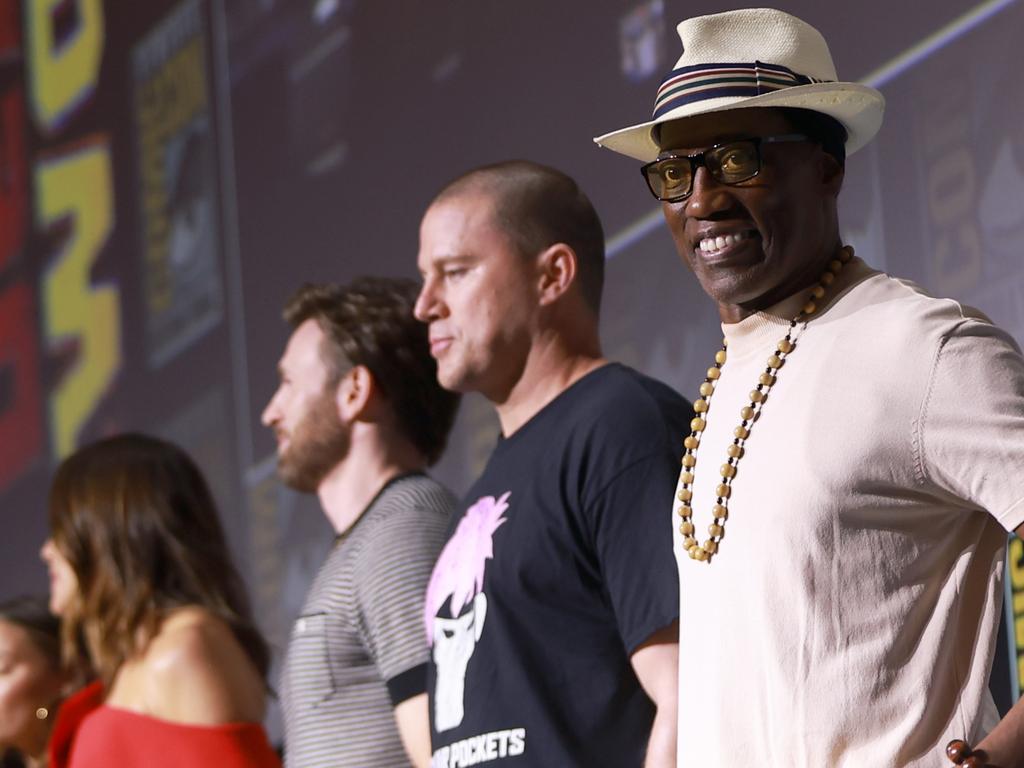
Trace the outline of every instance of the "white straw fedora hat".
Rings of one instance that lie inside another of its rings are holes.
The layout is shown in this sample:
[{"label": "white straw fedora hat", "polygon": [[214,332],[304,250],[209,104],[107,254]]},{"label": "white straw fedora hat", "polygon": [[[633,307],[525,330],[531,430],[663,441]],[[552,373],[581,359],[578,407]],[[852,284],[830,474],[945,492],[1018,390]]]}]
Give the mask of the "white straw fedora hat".
[{"label": "white straw fedora hat", "polygon": [[796,107],[823,113],[837,119],[847,130],[846,153],[851,154],[869,141],[881,126],[885,98],[877,90],[857,83],[839,82],[826,41],[816,29],[792,15],[773,9],[746,9],[686,19],[677,26],[684,51],[671,72],[663,79],[655,100],[653,120],[602,135],[593,140],[600,145],[643,161],[655,160],[660,149],[655,139],[656,127],[661,123],[707,113],[751,107]]}]

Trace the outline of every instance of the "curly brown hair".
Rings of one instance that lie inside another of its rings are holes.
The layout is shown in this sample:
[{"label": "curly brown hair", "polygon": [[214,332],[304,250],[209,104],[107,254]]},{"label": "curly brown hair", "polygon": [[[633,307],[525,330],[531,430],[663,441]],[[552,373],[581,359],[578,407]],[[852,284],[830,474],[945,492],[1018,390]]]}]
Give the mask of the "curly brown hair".
[{"label": "curly brown hair", "polygon": [[434,464],[443,453],[458,407],[459,395],[443,389],[437,382],[436,361],[430,356],[427,327],[414,318],[413,309],[419,289],[413,280],[377,277],[360,277],[347,284],[306,284],[286,304],[283,317],[294,328],[313,318],[326,336],[320,353],[328,371],[328,386],[334,388],[349,366],[365,366],[392,407],[400,430],[426,458],[428,465]]},{"label": "curly brown hair", "polygon": [[64,659],[72,670],[92,669],[107,686],[122,663],[143,650],[156,634],[163,618],[175,608],[199,605],[226,622],[264,679],[269,666],[269,649],[253,621],[244,584],[232,561],[213,497],[201,472],[183,450],[168,442],[141,434],[123,434],[87,445],[66,458],[58,468],[50,491],[49,518],[54,544],[75,572],[80,593],[61,618]]}]

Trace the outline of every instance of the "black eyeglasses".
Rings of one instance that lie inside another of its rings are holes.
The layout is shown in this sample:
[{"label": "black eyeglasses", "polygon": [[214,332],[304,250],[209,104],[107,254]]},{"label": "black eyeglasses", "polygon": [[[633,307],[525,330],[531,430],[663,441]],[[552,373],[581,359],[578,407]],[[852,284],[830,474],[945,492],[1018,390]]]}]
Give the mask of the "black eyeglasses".
[{"label": "black eyeglasses", "polygon": [[686,199],[692,192],[694,178],[698,167],[704,166],[715,180],[726,185],[734,185],[755,177],[762,169],[760,145],[772,143],[811,141],[806,135],[796,133],[776,136],[756,137],[725,142],[691,155],[668,155],[642,166],[641,171],[651,192],[658,200],[666,202],[678,202]]}]

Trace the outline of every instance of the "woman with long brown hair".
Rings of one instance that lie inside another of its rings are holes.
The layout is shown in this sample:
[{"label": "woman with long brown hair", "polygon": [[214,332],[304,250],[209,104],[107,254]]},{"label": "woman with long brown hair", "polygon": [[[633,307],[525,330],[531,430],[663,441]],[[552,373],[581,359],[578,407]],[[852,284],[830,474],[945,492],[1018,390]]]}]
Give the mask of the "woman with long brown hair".
[{"label": "woman with long brown hair", "polygon": [[261,725],[267,691],[268,648],[253,623],[243,584],[231,561],[212,495],[198,468],[182,450],[167,442],[140,435],[123,435],[92,443],[67,458],[57,470],[50,496],[51,537],[41,551],[51,573],[51,609],[61,616],[64,658],[74,669],[91,673],[98,681],[66,701],[54,735],[50,754],[55,768],[96,768],[117,765],[178,766],[227,768],[280,766]]}]

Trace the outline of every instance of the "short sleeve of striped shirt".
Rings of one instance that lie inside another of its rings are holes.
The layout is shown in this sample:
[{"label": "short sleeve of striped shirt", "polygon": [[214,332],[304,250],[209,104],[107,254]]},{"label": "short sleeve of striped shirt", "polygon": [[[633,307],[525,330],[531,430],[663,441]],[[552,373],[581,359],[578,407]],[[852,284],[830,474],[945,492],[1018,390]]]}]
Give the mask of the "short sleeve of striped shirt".
[{"label": "short sleeve of striped shirt", "polygon": [[364,534],[353,554],[353,563],[358,629],[364,645],[374,662],[394,704],[426,691],[426,668],[429,652],[422,621],[426,585],[444,540],[454,499],[437,484],[412,476],[390,487],[369,512],[373,523],[361,527]]}]

